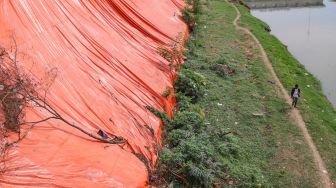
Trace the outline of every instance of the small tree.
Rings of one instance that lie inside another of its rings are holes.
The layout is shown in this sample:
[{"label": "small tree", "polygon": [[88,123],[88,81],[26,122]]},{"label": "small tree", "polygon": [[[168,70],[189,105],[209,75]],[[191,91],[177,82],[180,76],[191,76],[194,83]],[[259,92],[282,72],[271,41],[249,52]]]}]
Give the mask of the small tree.
[{"label": "small tree", "polygon": [[[20,66],[20,63],[17,59],[17,46],[15,40],[14,41],[13,53],[9,53],[5,48],[0,47],[0,113],[2,113],[4,118],[0,125],[0,140],[2,144],[0,147],[0,174],[6,169],[5,164],[6,159],[5,158],[10,147],[16,144],[26,137],[28,132],[37,124],[53,119],[58,120],[92,138],[104,143],[115,144],[122,144],[128,141],[122,137],[114,135],[111,135],[109,139],[105,139],[95,133],[88,131],[73,123],[64,117],[46,100],[49,89],[52,85],[57,76],[57,69],[55,68],[46,71],[46,77],[41,81],[34,80],[31,71],[26,71]],[[24,121],[25,114],[23,110],[27,107],[41,109],[49,114],[46,118],[32,122],[28,122]],[[16,141],[9,142],[7,138],[9,135],[17,132],[18,136]],[[22,126],[25,126],[25,131],[22,133]]]}]

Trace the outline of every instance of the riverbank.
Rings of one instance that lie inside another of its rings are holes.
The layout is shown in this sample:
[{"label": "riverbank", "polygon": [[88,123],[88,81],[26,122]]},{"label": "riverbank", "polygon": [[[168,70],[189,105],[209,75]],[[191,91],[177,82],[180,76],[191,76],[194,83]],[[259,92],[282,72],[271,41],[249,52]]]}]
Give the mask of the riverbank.
[{"label": "riverbank", "polygon": [[307,127],[310,134],[327,167],[333,182],[336,180],[336,158],[335,154],[336,150],[335,148],[336,140],[336,113],[334,108],[332,105],[324,95],[322,91],[320,83],[314,76],[307,72],[303,66],[293,57],[287,49],[278,39],[264,30],[266,24],[251,15],[245,7],[239,5],[239,8],[242,13],[241,24],[251,30],[259,40],[263,46],[274,68],[276,73],[287,90],[289,91],[292,86],[297,83],[300,85],[303,93],[299,108],[302,114]]},{"label": "riverbank", "polygon": [[[174,119],[165,127],[164,148],[159,161],[159,166],[165,169],[165,178],[163,182],[186,186],[207,186],[274,187],[318,187],[320,182],[316,167],[310,150],[300,130],[294,123],[288,113],[291,109],[281,95],[280,89],[274,82],[263,62],[257,46],[250,37],[236,28],[232,23],[237,15],[234,8],[230,4],[223,1],[215,0],[203,4],[203,11],[187,45],[186,61],[182,69],[182,79],[188,81],[201,79],[204,84],[203,92],[197,92],[198,98],[193,103],[198,106],[197,111],[201,111],[200,115],[195,114],[195,107],[184,108],[184,112],[176,111]],[[178,108],[185,104],[184,98],[178,97]],[[197,117],[197,121],[189,119],[190,115]],[[185,79],[186,73],[194,76]],[[248,13],[246,9],[244,15]],[[195,76],[189,72],[194,72]]]}]

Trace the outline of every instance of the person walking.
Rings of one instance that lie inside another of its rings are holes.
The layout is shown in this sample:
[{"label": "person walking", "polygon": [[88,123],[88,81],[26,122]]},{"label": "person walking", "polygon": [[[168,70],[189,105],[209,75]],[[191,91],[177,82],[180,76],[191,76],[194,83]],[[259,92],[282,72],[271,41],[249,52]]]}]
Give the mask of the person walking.
[{"label": "person walking", "polygon": [[296,108],[298,100],[300,96],[301,92],[299,87],[297,83],[292,89],[291,93],[292,101],[293,99],[292,103],[292,107],[295,107]]}]

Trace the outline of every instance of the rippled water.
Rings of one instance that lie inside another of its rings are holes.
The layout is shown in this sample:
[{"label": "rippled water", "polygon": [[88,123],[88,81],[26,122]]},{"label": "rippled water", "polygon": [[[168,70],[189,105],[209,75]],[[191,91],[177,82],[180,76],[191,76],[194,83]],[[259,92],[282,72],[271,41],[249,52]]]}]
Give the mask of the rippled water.
[{"label": "rippled water", "polygon": [[[270,25],[273,34],[279,38],[288,48],[291,53],[312,73],[321,81],[324,92],[332,103],[336,106],[336,1],[326,0],[322,2],[321,0],[321,5],[316,5],[309,7],[302,7],[288,8],[290,7],[258,9],[252,10],[252,14]],[[273,2],[268,0],[269,4],[265,3],[264,6],[270,6]],[[299,0],[291,0],[294,1],[301,1]]]}]

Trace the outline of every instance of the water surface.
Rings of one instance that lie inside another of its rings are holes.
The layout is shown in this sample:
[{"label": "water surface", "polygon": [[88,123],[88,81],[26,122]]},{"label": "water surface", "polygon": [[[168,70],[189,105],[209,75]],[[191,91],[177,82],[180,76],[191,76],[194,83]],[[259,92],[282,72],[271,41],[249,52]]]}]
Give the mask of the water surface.
[{"label": "water surface", "polygon": [[336,106],[336,2],[331,0],[309,0],[293,0],[290,2],[298,2],[293,5],[293,3],[286,5],[284,3],[280,3],[281,0],[277,1],[253,0],[259,3],[254,4],[260,9],[253,9],[252,14],[270,25],[273,34],[281,40],[284,44],[288,46],[289,51],[313,74],[321,81],[324,92],[331,102]]}]

